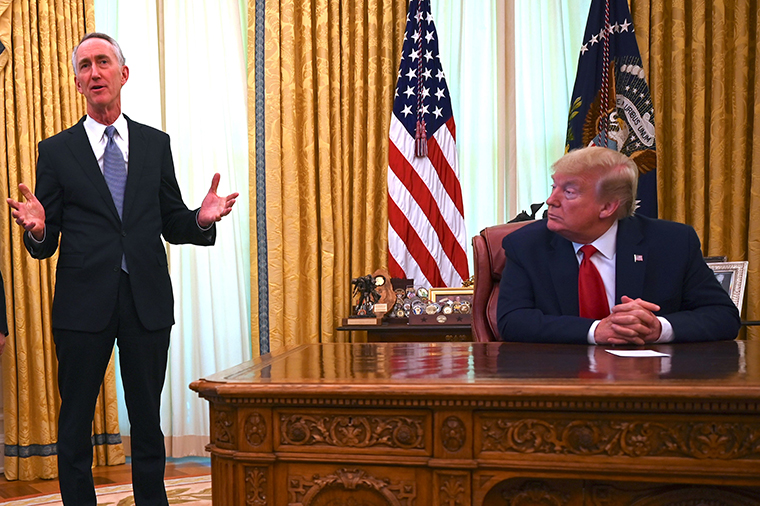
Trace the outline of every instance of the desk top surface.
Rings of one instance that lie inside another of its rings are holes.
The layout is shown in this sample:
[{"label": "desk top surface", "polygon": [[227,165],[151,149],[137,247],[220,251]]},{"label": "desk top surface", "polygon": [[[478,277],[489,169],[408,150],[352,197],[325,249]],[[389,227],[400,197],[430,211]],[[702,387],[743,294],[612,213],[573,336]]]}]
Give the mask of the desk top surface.
[{"label": "desk top surface", "polygon": [[575,345],[553,345],[514,343],[417,343],[317,344],[304,345],[265,355],[191,384],[193,390],[230,387],[262,394],[291,394],[315,390],[341,392],[349,388],[365,392],[423,395],[427,392],[468,395],[473,392],[498,394],[540,391],[584,395],[590,392],[656,396],[665,391],[734,398],[760,398],[760,341],[730,341],[726,342],[653,345],[646,348],[666,353],[666,357],[629,358],[612,355],[603,347]]}]

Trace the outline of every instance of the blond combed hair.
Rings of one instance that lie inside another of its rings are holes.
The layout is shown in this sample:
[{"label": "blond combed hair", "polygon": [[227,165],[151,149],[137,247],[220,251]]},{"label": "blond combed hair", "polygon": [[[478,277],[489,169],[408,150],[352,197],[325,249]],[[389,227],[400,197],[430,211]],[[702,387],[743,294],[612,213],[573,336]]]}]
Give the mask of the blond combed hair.
[{"label": "blond combed hair", "polygon": [[638,180],[638,169],[636,163],[628,157],[617,151],[602,147],[591,146],[570,151],[551,166],[554,173],[571,175],[597,177],[596,192],[598,198],[615,200],[619,202],[619,206],[617,214],[618,219],[633,215],[636,208],[636,196]]}]

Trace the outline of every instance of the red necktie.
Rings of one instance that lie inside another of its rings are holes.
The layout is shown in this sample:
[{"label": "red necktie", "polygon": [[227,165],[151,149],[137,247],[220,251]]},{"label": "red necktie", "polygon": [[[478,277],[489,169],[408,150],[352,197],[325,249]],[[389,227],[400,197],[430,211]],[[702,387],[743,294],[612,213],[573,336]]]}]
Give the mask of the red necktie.
[{"label": "red necktie", "polygon": [[579,267],[578,289],[579,299],[579,314],[581,317],[590,318],[597,320],[601,320],[610,314],[606,293],[603,281],[596,267],[591,261],[591,256],[598,251],[593,245],[584,245],[579,249],[583,253],[583,257]]}]

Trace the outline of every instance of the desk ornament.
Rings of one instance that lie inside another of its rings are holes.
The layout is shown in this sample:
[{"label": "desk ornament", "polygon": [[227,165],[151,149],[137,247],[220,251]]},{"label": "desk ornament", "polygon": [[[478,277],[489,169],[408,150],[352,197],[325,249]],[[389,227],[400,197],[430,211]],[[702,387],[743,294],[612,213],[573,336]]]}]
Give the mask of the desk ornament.
[{"label": "desk ornament", "polygon": [[379,268],[373,274],[359,277],[352,280],[353,289],[352,294],[356,301],[352,308],[352,315],[344,320],[344,325],[380,325],[384,316],[395,304],[396,296],[392,289],[388,272]]},{"label": "desk ornament", "polygon": [[409,324],[426,325],[449,325],[453,324],[462,325],[471,324],[471,319],[473,288],[466,286],[454,288],[432,288],[428,291],[423,313],[412,312],[409,318]]}]

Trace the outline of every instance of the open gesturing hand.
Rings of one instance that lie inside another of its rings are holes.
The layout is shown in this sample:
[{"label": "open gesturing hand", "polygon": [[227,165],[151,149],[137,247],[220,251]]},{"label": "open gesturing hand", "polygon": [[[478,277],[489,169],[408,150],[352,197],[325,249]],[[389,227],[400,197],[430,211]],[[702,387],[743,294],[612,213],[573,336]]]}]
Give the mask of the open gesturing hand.
[{"label": "open gesturing hand", "polygon": [[28,231],[39,241],[44,238],[45,222],[45,209],[28,187],[24,183],[20,183],[19,188],[26,202],[16,201],[8,197],[7,202],[12,209],[11,214],[15,221],[27,231]]},{"label": "open gesturing hand", "polygon": [[210,189],[203,201],[198,216],[198,224],[203,228],[207,228],[215,222],[219,221],[225,216],[229,214],[239,195],[237,192],[229,195],[225,197],[221,197],[217,194],[217,190],[220,179],[220,174],[216,173],[213,177]]}]

